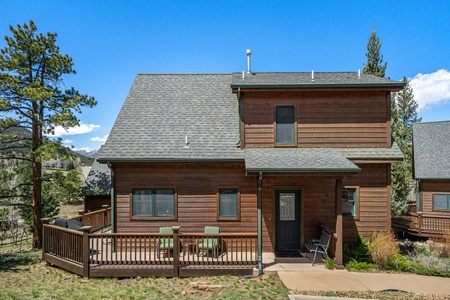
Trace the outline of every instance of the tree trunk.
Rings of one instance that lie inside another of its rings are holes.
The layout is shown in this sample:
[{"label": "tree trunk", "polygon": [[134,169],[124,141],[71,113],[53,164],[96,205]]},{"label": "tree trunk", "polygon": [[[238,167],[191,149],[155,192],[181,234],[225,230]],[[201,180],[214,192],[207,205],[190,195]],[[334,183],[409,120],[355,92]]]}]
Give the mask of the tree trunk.
[{"label": "tree trunk", "polygon": [[[36,152],[39,148],[41,144],[42,140],[42,131],[41,126],[36,118],[33,118],[32,127],[32,149],[33,155],[32,159],[33,177],[33,219],[34,223],[33,238],[33,248],[42,248],[42,230],[43,226],[41,221],[42,217],[42,198],[41,200],[42,167],[41,163],[36,157]],[[37,103],[33,103],[33,108],[34,116],[39,115],[40,111],[38,107]]]},{"label": "tree trunk", "polygon": [[41,197],[41,163],[37,161],[34,157],[32,162],[33,172],[33,218],[34,222],[33,241],[33,248],[41,248],[42,244],[42,225],[41,218],[42,220]]}]

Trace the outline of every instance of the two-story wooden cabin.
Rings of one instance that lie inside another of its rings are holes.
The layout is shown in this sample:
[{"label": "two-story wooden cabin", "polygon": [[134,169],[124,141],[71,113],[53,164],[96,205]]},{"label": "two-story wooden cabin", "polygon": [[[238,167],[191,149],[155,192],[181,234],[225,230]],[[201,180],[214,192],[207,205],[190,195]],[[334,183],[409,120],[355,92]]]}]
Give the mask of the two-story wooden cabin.
[{"label": "two-story wooden cabin", "polygon": [[342,265],[342,243],[356,241],[359,235],[367,236],[390,228],[390,165],[403,159],[402,153],[391,138],[390,113],[391,92],[400,90],[404,83],[354,72],[324,73],[311,73],[155,74],[138,74],[98,159],[102,163],[110,164],[112,171],[113,231],[118,233],[135,232],[158,232],[161,226],[181,225],[181,232],[203,232],[204,226],[219,226],[222,232],[258,233],[260,248],[258,255],[261,261],[261,251],[280,254],[304,251],[304,243],[320,234],[320,226],[325,226],[335,233],[336,238],[333,256]]}]

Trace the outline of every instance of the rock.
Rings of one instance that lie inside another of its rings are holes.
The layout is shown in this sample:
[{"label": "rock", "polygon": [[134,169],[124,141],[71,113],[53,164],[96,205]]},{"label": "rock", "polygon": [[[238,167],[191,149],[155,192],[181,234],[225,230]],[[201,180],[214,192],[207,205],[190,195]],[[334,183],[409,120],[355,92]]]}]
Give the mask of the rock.
[{"label": "rock", "polygon": [[182,297],[183,296],[187,295],[187,292],[183,290],[181,293]]},{"label": "rock", "polygon": [[62,279],[67,280],[69,280],[73,277],[71,276],[66,276]]}]

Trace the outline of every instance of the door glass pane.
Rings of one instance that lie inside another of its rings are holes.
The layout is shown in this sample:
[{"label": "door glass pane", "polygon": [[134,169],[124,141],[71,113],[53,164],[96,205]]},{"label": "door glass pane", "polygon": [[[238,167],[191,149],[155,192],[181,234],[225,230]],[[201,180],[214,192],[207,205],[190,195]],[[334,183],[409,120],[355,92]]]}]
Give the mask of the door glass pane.
[{"label": "door glass pane", "polygon": [[173,190],[169,189],[156,189],[155,192],[155,216],[174,216],[174,195]]},{"label": "door glass pane", "polygon": [[295,193],[280,193],[279,196],[279,210],[280,214],[279,219],[282,221],[295,221]]}]

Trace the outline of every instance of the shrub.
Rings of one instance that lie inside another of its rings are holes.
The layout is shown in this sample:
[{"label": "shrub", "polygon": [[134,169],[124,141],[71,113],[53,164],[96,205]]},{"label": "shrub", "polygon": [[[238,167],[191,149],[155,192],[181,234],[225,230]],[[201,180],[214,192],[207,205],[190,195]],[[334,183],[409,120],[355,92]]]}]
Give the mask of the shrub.
[{"label": "shrub", "polygon": [[345,244],[343,248],[343,257],[344,265],[352,261],[362,262],[369,263],[373,263],[372,258],[369,252],[368,246],[368,242],[361,236],[360,236],[357,244],[353,245],[349,245]]},{"label": "shrub", "polygon": [[375,265],[377,265],[380,270],[384,270],[388,267],[390,262],[394,260],[395,257],[400,251],[397,241],[393,233],[389,231],[384,232],[375,232],[369,241],[368,246],[369,252]]},{"label": "shrub", "polygon": [[329,257],[325,258],[327,259],[323,259],[321,260],[325,263],[326,267],[330,270],[333,270],[334,269],[336,265],[336,261],[333,259]]},{"label": "shrub", "polygon": [[345,268],[349,271],[372,272],[374,272],[378,271],[377,267],[372,263],[356,261],[357,260],[353,259],[351,260],[345,264]]},{"label": "shrub", "polygon": [[450,258],[450,230],[447,230],[443,235],[441,238],[436,239],[436,241],[431,243],[430,246],[430,250],[436,253],[439,257],[444,258]]}]

